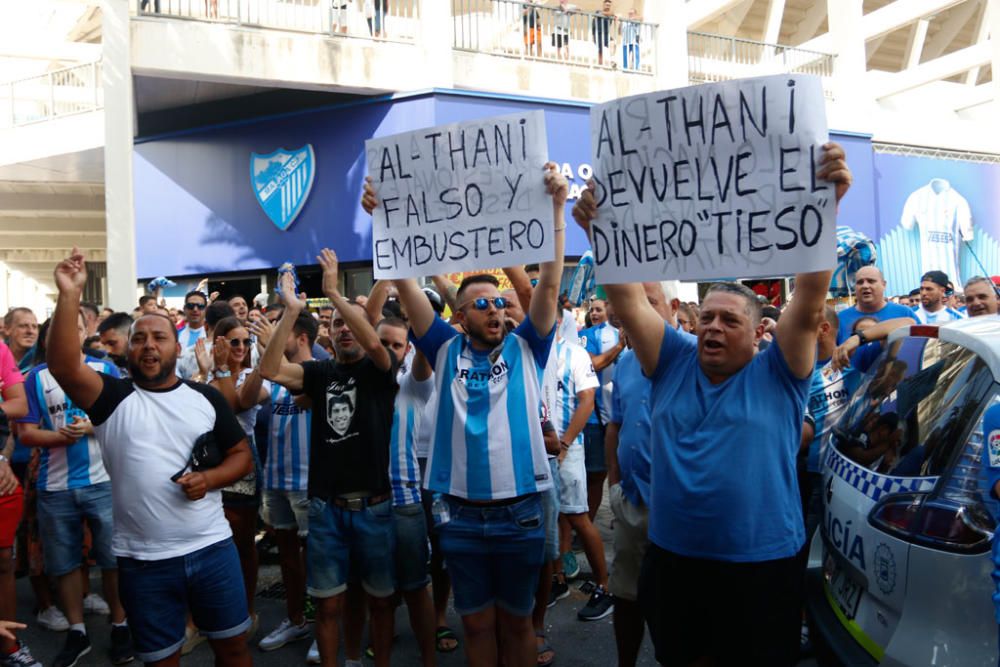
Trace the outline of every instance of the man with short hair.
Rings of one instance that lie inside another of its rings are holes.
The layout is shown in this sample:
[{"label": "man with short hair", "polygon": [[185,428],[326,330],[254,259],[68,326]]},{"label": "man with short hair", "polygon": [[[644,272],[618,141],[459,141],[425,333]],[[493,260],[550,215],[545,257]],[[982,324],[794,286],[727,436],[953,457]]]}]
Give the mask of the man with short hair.
[{"label": "man with short hair", "polygon": [[[102,459],[99,441],[87,416],[66,394],[54,378],[46,363],[35,367],[27,377],[25,385],[29,408],[28,414],[19,420],[19,440],[28,447],[41,447],[37,487],[37,513],[43,543],[46,573],[56,579],[61,603],[70,625],[65,644],[55,659],[55,667],[68,667],[92,649],[84,623],[84,582],[82,577],[80,555],[83,549],[83,522],[89,526],[92,536],[91,556],[102,570],[105,597],[110,608],[110,619],[112,624],[110,657],[113,664],[122,664],[133,659],[131,640],[118,593],[117,565],[111,549],[112,513],[111,484]],[[118,370],[108,361],[96,359],[78,351],[82,364],[116,379]],[[80,309],[77,321],[78,342],[75,347],[79,350],[87,336],[85,311]]]},{"label": "man with short hair", "polygon": [[[639,284],[605,285],[610,302],[627,331],[643,371],[651,380],[651,463],[650,542],[640,577],[639,596],[659,662],[673,664],[711,663],[789,666],[798,662],[802,578],[797,555],[805,542],[795,463],[816,356],[816,332],[822,319],[832,271],[828,270],[797,274],[794,297],[778,323],[774,343],[758,355],[757,346],[764,330],[756,294],[740,283],[715,283],[703,300],[696,343],[682,336],[649,305]],[[851,176],[841,147],[827,143],[815,178],[832,182],[838,203],[850,184]],[[592,181],[574,207],[574,216],[587,233],[598,209]],[[767,433],[767,437],[747,440],[747,433]],[[719,627],[725,627],[725,642],[717,641]]]},{"label": "man with short hair", "polygon": [[318,320],[320,324],[329,327],[332,320],[334,310],[333,306],[325,305],[318,308]]},{"label": "man with short hair", "polygon": [[[193,347],[198,340],[206,337],[205,322],[205,311],[208,306],[208,298],[203,292],[192,290],[186,294],[183,309],[185,321],[184,327],[178,331],[178,337],[183,351]],[[155,312],[155,303],[153,308]]]},{"label": "man with short hair", "polygon": [[[214,334],[215,326],[225,318],[235,316],[235,312],[228,302],[217,300],[208,305],[202,314],[202,327],[199,329],[205,350],[210,360],[214,346]],[[196,340],[194,345],[188,348],[182,348],[182,353],[176,364],[178,376],[184,379],[191,379],[200,374],[197,351],[198,341]],[[183,328],[178,335],[182,336]],[[252,354],[256,354],[255,347]],[[212,367],[206,370],[212,371]]]},{"label": "man with short hair", "polygon": [[118,558],[120,597],[128,616],[137,657],[144,662],[176,667],[185,637],[185,618],[188,612],[211,644],[218,666],[249,667],[251,663],[244,632],[251,626],[238,556],[222,508],[220,490],[250,472],[252,460],[246,437],[222,395],[212,387],[177,379],[174,367],[180,351],[177,333],[167,318],[154,314],[141,316],[132,327],[127,355],[132,378],[124,381],[96,371],[80,359],[77,325],[79,300],[87,278],[84,256],[75,247],[72,254],[55,268],[55,282],[59,293],[49,335],[48,359],[50,374],[74,404],[85,410],[101,443],[103,460],[114,483],[111,489],[115,522],[111,549]]},{"label": "man with short hair", "polygon": [[80,307],[85,320],[87,336],[88,338],[96,335],[98,322],[100,314],[98,306],[91,302],[82,302]]},{"label": "man with short hair", "polygon": [[949,278],[944,272],[935,270],[925,273],[921,279],[920,294],[920,306],[913,312],[919,324],[941,324],[965,318],[962,314],[956,310],[946,306],[945,300],[950,286]]},{"label": "man with short hair", "polygon": [[283,343],[306,304],[295,292],[291,273],[280,277],[280,297],[285,307],[276,330],[259,364],[263,377],[309,397],[313,403],[308,489],[310,504],[307,554],[309,593],[318,600],[316,642],[321,663],[326,667],[335,667],[339,643],[339,623],[344,613],[344,594],[350,581],[359,579],[369,598],[375,665],[386,667],[390,664],[392,637],[392,599],[396,586],[391,498],[389,479],[389,445],[398,362],[381,343],[363,308],[345,300],[338,288],[338,258],[327,248],[318,259],[323,267],[323,292],[336,307],[330,333],[336,352],[336,360],[289,363],[282,357]]},{"label": "man with short hair", "polygon": [[5,316],[4,321],[7,337],[6,342],[18,365],[19,370],[23,373],[27,373],[35,364],[35,351],[38,338],[38,324],[35,314],[30,309],[22,307],[16,307],[9,310]]},{"label": "man with short hair", "polygon": [[998,315],[998,295],[997,288],[988,277],[976,276],[969,279],[964,288],[966,306],[968,317],[976,317],[988,315]]},{"label": "man with short hair", "polygon": [[[526,319],[509,334],[504,325],[505,300],[500,295],[497,278],[486,273],[466,277],[458,289],[455,319],[464,327],[464,335],[438,317],[414,279],[396,280],[400,299],[409,318],[414,344],[425,354],[435,371],[436,427],[427,463],[425,487],[442,495],[437,501],[447,512],[435,512],[436,528],[454,588],[456,610],[462,615],[467,662],[473,667],[493,666],[499,663],[522,666],[537,662],[531,617],[539,572],[545,554],[544,516],[540,495],[552,485],[539,415],[541,400],[539,385],[552,342],[558,289],[562,275],[567,184],[551,161],[544,166],[544,180],[553,205],[554,260],[543,264]],[[369,214],[379,203],[369,181],[361,203]]]},{"label": "man with short hair", "polygon": [[229,305],[233,308],[235,316],[240,322],[242,324],[246,324],[249,311],[246,299],[241,295],[237,294],[229,298],[228,301]]},{"label": "man with short hair", "polygon": [[843,310],[838,313],[839,325],[836,334],[836,340],[837,344],[843,343],[853,332],[854,323],[862,317],[872,317],[879,321],[903,317],[912,317],[912,311],[905,305],[892,303],[886,300],[885,295],[886,282],[881,271],[878,267],[873,265],[863,267],[855,273],[855,286],[856,304]]},{"label": "man with short hair", "polygon": [[133,322],[131,316],[126,313],[113,313],[103,320],[98,327],[101,345],[105,348],[109,357],[118,369],[121,377],[128,377],[127,351],[130,328]]}]

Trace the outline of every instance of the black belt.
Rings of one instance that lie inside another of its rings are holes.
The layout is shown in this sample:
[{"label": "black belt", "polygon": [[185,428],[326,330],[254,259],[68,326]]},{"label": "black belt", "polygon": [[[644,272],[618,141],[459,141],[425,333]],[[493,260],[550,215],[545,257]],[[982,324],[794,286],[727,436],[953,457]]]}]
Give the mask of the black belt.
[{"label": "black belt", "polygon": [[376,496],[372,496],[357,498],[349,498],[335,497],[330,500],[335,506],[352,511],[360,511],[369,506],[381,503],[390,499],[391,494],[388,492]]},{"label": "black belt", "polygon": [[476,508],[483,507],[500,507],[513,505],[528,499],[537,494],[527,494],[519,496],[505,499],[484,501],[471,500],[462,498],[455,496],[447,496],[460,505]]}]

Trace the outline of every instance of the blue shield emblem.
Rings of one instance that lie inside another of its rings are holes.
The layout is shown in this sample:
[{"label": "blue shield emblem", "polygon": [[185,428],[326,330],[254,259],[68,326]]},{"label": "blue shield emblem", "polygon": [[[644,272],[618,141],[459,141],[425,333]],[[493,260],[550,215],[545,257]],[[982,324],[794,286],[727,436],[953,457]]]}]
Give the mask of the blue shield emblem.
[{"label": "blue shield emblem", "polygon": [[312,187],[315,171],[315,158],[312,146],[308,144],[303,147],[292,151],[281,149],[265,155],[251,154],[250,169],[251,186],[261,207],[277,228],[283,231],[289,228],[304,206]]}]

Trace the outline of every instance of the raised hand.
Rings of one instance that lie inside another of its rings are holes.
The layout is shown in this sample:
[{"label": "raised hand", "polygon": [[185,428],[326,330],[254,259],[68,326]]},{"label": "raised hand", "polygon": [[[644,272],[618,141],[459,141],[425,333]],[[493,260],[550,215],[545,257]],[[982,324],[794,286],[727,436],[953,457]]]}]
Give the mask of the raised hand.
[{"label": "raised hand", "polygon": [[264,316],[257,314],[256,318],[252,316],[249,325],[250,332],[257,338],[259,346],[266,347],[271,339],[275,328],[273,324]]},{"label": "raised hand", "polygon": [[339,286],[338,281],[339,277],[338,270],[339,263],[336,253],[332,250],[325,247],[317,258],[323,269],[323,275],[322,288],[325,295],[330,298],[339,293]]},{"label": "raised hand", "polygon": [[65,293],[82,292],[87,280],[87,274],[84,255],[78,248],[74,247],[70,255],[56,266],[54,273],[55,282],[59,292]]},{"label": "raised hand", "polygon": [[846,162],[846,153],[840,144],[836,142],[828,142],[822,147],[824,152],[820,160],[820,167],[817,173],[817,178],[833,183],[835,187],[835,195],[837,204],[848,190],[853,180],[852,174]]},{"label": "raised hand", "polygon": [[589,235],[590,223],[597,218],[597,204],[595,196],[595,184],[593,179],[588,180],[586,189],[582,192],[572,210],[572,215],[579,226]]},{"label": "raised hand", "polygon": [[279,278],[279,297],[282,304],[287,308],[291,308],[300,313],[306,306],[305,300],[295,292],[296,287],[294,278],[291,272],[282,272]]},{"label": "raised hand", "polygon": [[214,341],[212,350],[213,356],[214,366],[216,370],[228,369],[229,353],[230,353],[229,346],[225,338],[221,336],[217,336]]},{"label": "raised hand", "polygon": [[202,376],[207,377],[212,368],[213,359],[212,354],[207,350],[206,338],[199,338],[195,344],[195,354],[197,363]]},{"label": "raised hand", "polygon": [[361,202],[363,208],[370,216],[378,204],[378,200],[373,187],[371,177],[366,177]]},{"label": "raised hand", "polygon": [[553,202],[553,206],[557,208],[561,208],[566,204],[568,193],[568,183],[565,177],[559,171],[557,165],[553,162],[547,162],[544,166],[544,179],[547,192],[552,196]]}]

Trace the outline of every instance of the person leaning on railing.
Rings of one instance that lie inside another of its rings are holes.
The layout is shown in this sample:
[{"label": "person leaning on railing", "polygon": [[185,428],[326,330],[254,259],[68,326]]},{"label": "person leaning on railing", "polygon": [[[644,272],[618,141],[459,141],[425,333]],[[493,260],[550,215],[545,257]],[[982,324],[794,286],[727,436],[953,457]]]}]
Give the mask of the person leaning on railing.
[{"label": "person leaning on railing", "polygon": [[623,57],[623,69],[628,70],[639,70],[640,66],[640,33],[642,26],[635,7],[629,9],[628,20],[622,21],[621,26]]}]

